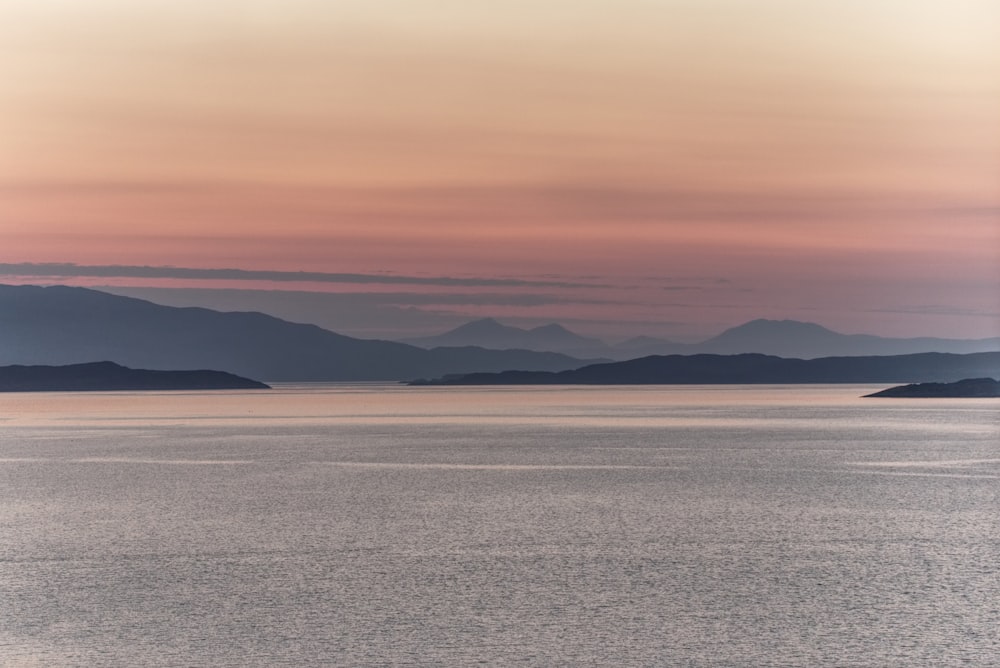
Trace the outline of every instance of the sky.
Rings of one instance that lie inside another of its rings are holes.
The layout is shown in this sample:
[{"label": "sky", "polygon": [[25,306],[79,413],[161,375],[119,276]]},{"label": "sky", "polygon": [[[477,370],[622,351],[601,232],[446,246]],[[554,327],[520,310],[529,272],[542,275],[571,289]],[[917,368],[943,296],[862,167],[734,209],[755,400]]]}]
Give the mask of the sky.
[{"label": "sky", "polygon": [[440,332],[474,318],[490,316],[522,327],[558,321],[579,332],[614,340],[640,334],[693,341],[757,317],[814,321],[844,333],[972,338],[1000,335],[1000,5],[994,0],[505,0],[212,0],[0,0],[0,282],[97,286],[172,304],[273,312],[356,336],[394,338]]}]

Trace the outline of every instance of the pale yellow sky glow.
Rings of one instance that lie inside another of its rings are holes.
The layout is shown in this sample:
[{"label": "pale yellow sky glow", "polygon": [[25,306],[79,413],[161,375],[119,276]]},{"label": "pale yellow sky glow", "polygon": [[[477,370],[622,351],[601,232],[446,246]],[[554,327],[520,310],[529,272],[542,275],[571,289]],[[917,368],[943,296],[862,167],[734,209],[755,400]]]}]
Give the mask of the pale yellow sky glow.
[{"label": "pale yellow sky glow", "polygon": [[[812,320],[847,331],[975,336],[1000,335],[1000,4],[989,0],[798,2],[789,0],[452,2],[443,0],[206,2],[7,0],[0,12],[0,263],[68,263],[418,274],[594,277],[617,308],[612,315],[595,304],[563,305],[565,319],[605,333],[638,322],[662,335],[709,330],[757,316]],[[686,275],[718,280],[715,290],[665,299],[663,285]],[[449,306],[454,316],[487,314],[471,298],[465,309]],[[528,321],[543,314],[527,309],[508,313]]]}]

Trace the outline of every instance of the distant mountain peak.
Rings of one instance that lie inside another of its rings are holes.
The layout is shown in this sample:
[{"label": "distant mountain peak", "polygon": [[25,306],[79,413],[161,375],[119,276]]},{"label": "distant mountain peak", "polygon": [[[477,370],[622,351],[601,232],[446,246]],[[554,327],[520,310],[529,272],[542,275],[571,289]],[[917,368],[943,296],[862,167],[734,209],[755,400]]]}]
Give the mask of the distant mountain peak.
[{"label": "distant mountain peak", "polygon": [[515,331],[522,331],[517,328],[504,325],[493,318],[489,317],[470,321],[451,330],[445,334],[460,333],[487,333]]},{"label": "distant mountain peak", "polygon": [[437,336],[406,339],[405,342],[426,347],[470,345],[493,349],[523,349],[539,351],[551,351],[590,357],[601,357],[608,352],[608,347],[603,341],[582,336],[557,323],[551,323],[530,329],[502,324],[494,318],[488,317],[471,321]]},{"label": "distant mountain peak", "polygon": [[728,342],[758,340],[762,339],[775,341],[784,340],[823,339],[844,336],[815,323],[792,320],[755,319],[728,329],[703,343],[708,344],[715,344]]},{"label": "distant mountain peak", "polygon": [[823,332],[836,333],[831,330],[816,323],[787,319],[778,320],[761,318],[752,320],[726,330],[727,332],[742,331],[750,331],[754,330],[761,331],[806,332]]},{"label": "distant mountain peak", "polygon": [[563,326],[557,323],[550,323],[550,324],[539,326],[527,331],[529,332],[551,334],[564,334],[578,336]]}]

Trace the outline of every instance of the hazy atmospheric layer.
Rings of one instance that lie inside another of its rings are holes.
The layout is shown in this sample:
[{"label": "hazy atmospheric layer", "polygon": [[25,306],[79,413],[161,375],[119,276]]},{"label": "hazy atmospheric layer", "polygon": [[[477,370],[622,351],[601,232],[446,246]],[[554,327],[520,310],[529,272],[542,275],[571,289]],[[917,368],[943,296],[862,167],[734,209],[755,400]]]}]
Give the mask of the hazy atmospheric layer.
[{"label": "hazy atmospheric layer", "polygon": [[[0,29],[0,258],[4,281],[325,291],[362,306],[353,335],[404,336],[436,331],[488,314],[526,324],[557,319],[592,335],[704,336],[755,317],[808,319],[845,332],[985,338],[1000,333],[1000,83],[1000,6],[987,0],[800,2],[778,0],[519,2],[365,0],[220,2],[10,0]],[[237,277],[140,276],[134,267],[245,270]],[[340,280],[279,278],[273,272],[336,274]],[[49,263],[111,268],[103,271],[36,266]],[[388,308],[413,317],[378,320]],[[215,294],[218,308],[238,300]]]}]

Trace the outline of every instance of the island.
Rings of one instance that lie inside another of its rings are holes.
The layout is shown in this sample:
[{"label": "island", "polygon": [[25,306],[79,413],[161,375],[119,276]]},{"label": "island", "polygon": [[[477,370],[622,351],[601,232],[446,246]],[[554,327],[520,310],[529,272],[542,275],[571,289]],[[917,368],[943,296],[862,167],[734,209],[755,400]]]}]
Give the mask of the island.
[{"label": "island", "polygon": [[866,397],[913,398],[996,398],[1000,397],[1000,382],[991,378],[972,378],[949,383],[921,383],[898,386],[863,396]]},{"label": "island", "polygon": [[117,391],[197,390],[270,389],[266,384],[222,371],[208,370],[157,370],[133,369],[108,361],[57,366],[36,366],[14,365],[0,367],[0,392]]},{"label": "island", "polygon": [[547,385],[570,384],[600,385],[679,384],[764,384],[889,383],[926,382],[949,383],[964,378],[1000,375],[1000,351],[968,354],[924,353],[893,356],[834,357],[808,359],[784,358],[754,353],[731,355],[710,354],[651,356],[620,362],[587,365],[574,370],[557,372],[521,371],[451,375],[440,378],[410,381],[410,385]]}]

